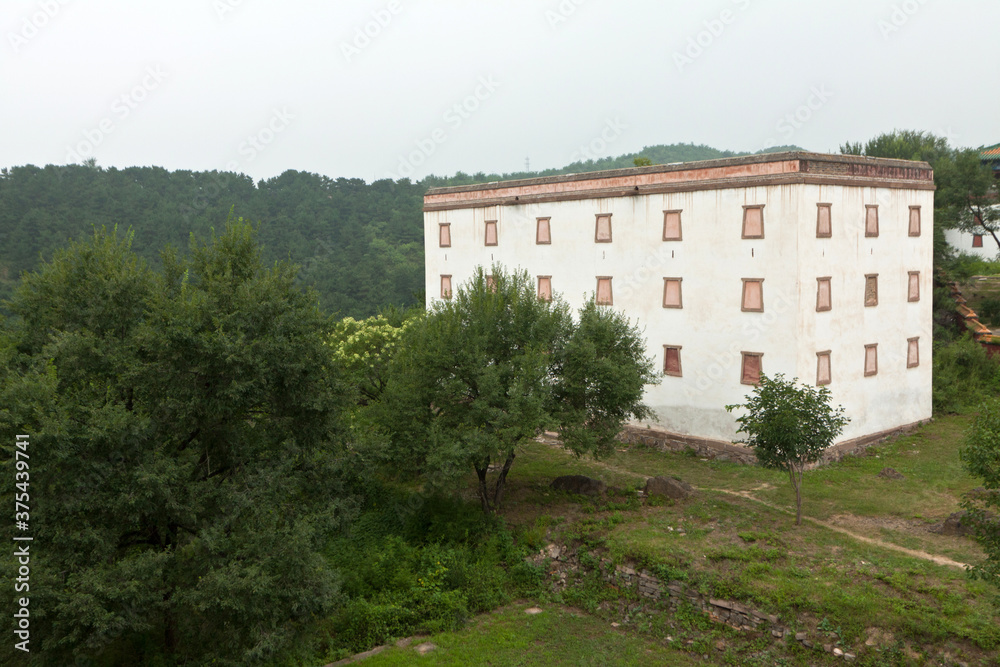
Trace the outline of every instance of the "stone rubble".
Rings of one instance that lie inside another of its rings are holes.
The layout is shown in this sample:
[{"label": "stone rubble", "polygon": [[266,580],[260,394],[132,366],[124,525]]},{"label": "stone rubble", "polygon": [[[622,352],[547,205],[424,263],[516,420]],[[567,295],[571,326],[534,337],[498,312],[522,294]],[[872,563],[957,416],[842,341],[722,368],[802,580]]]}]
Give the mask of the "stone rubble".
[{"label": "stone rubble", "polygon": [[[780,624],[779,616],[761,612],[734,601],[705,597],[681,581],[670,581],[665,583],[646,569],[637,570],[627,565],[616,565],[609,559],[601,559],[599,566],[604,580],[615,586],[628,586],[636,589],[641,597],[654,600],[665,600],[673,610],[684,601],[699,609],[714,622],[726,625],[740,632],[767,631],[778,641],[794,636],[794,640],[806,648],[816,648],[817,644],[809,638],[809,633],[801,631],[793,633],[786,627]],[[553,586],[557,590],[563,590],[567,584],[567,572],[575,572],[585,568],[579,562],[577,551],[565,545],[550,544],[528,561],[539,565],[550,562],[550,573],[557,576]],[[831,643],[818,645],[820,650],[848,661],[854,661],[856,656]],[[827,633],[830,638],[839,639],[834,633]],[[692,640],[687,640],[688,645],[694,644]]]}]

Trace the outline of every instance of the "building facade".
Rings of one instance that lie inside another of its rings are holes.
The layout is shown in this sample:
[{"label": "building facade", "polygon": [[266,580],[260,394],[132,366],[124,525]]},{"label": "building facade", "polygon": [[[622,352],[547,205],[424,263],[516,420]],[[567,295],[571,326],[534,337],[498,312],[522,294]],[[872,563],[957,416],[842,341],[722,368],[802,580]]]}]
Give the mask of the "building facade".
[{"label": "building facade", "polygon": [[927,163],[795,152],[433,189],[424,198],[427,303],[446,298],[472,275],[476,266],[523,269],[536,279],[540,298],[559,293],[576,309],[592,297],[638,321],[663,380],[647,388],[646,400],[657,418],[639,425],[677,436],[726,443],[737,437],[737,423],[724,405],[743,402],[760,374],[783,374],[814,385],[826,385],[851,419],[842,440],[868,439],[931,417],[931,332],[933,172]]},{"label": "building facade", "polygon": [[989,232],[985,230],[979,230],[984,233],[975,233],[963,231],[956,229],[945,229],[944,232],[946,241],[954,250],[979,257],[985,260],[995,260],[1000,252],[1000,247]]}]

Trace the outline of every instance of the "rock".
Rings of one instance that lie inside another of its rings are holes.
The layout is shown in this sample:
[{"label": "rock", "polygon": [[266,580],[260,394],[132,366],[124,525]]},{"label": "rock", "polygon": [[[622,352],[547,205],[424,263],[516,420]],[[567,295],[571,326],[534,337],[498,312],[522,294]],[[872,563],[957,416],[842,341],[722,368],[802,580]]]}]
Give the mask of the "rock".
[{"label": "rock", "polygon": [[413,637],[409,637],[407,638],[401,638],[395,642],[395,646],[399,648],[405,648],[411,644],[413,640]]},{"label": "rock", "polygon": [[941,535],[958,536],[968,536],[973,534],[973,527],[967,522],[963,522],[966,512],[961,511],[952,514],[946,519],[940,530]]},{"label": "rock", "polygon": [[532,607],[525,609],[525,613],[531,615],[539,614],[543,611],[541,608],[535,607]]},{"label": "rock", "polygon": [[420,655],[424,655],[436,649],[436,645],[431,642],[423,642],[415,647],[415,649]]},{"label": "rock", "polygon": [[581,475],[560,476],[553,480],[550,486],[554,489],[582,495],[593,496],[603,495],[607,488],[604,482]]},{"label": "rock", "polygon": [[844,655],[844,651],[838,647],[833,649],[833,655],[839,657],[843,655]]},{"label": "rock", "polygon": [[904,475],[903,475],[894,469],[890,467],[884,467],[876,476],[886,479],[899,480],[905,479]]},{"label": "rock", "polygon": [[797,632],[795,635],[795,639],[798,641],[802,641],[806,639],[808,633],[804,632]]},{"label": "rock", "polygon": [[690,496],[694,491],[693,487],[687,483],[673,478],[659,477],[654,477],[647,480],[645,488],[647,495],[659,495],[674,499],[682,500]]},{"label": "rock", "polygon": [[1000,489],[987,489],[981,486],[968,491],[966,495],[969,499],[976,500],[986,500],[997,495],[1000,495]]}]

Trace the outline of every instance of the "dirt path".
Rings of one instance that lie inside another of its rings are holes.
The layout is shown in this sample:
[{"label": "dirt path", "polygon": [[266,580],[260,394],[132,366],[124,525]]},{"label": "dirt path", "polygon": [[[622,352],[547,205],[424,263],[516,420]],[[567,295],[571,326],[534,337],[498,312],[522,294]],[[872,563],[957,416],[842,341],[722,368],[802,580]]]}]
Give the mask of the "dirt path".
[{"label": "dirt path", "polygon": [[[829,522],[803,515],[803,520],[853,538],[864,543],[899,552],[913,557],[930,561],[940,565],[965,569],[968,565],[945,557],[935,555],[926,552],[907,548],[882,540],[861,535]],[[740,492],[723,489],[712,489],[704,488],[700,490],[712,491],[740,497],[759,503],[771,509],[793,516],[795,512],[760,499],[753,496],[747,491]]]},{"label": "dirt path", "polygon": [[[804,520],[816,525],[850,537],[864,543],[895,551],[940,565],[962,569],[966,569],[969,565],[945,557],[907,548],[875,538],[865,536],[846,529],[829,522],[803,515]],[[718,492],[739,497],[759,503],[771,509],[793,516],[795,512],[786,508],[768,502],[751,495],[751,491],[735,491],[724,489],[694,487],[699,490]],[[647,478],[648,476],[598,461],[590,460],[589,464],[612,472],[638,478]],[[557,446],[558,442],[550,439],[540,441],[551,446]]]}]

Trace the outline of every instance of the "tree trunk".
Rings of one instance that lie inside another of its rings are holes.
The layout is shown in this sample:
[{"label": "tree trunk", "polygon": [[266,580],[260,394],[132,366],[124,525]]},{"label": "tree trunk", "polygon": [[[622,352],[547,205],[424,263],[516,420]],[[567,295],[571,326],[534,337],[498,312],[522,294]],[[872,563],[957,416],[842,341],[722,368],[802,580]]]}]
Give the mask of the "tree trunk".
[{"label": "tree trunk", "polygon": [[175,631],[175,624],[173,614],[169,606],[171,595],[168,591],[163,597],[163,602],[165,603],[164,620],[164,633],[163,637],[165,652],[167,655],[172,657],[176,653],[177,647],[177,641]]},{"label": "tree trunk", "polygon": [[[801,489],[802,471],[800,467],[794,464],[789,467],[790,478],[796,495],[796,526],[801,525]],[[795,475],[797,471],[799,475]]]},{"label": "tree trunk", "polygon": [[984,230],[989,232],[1000,250],[1000,240],[995,232],[985,224],[982,210],[976,206],[970,206],[973,211],[974,219],[977,220]]},{"label": "tree trunk", "polygon": [[479,481],[479,487],[478,492],[484,514],[490,514],[492,510],[490,505],[490,501],[487,483],[487,476],[489,464],[488,458],[481,467],[475,467]]},{"label": "tree trunk", "polygon": [[503,467],[496,481],[493,497],[493,507],[494,511],[498,511],[501,503],[505,487],[505,483],[508,472],[515,458],[515,452],[511,450],[508,455]]}]

